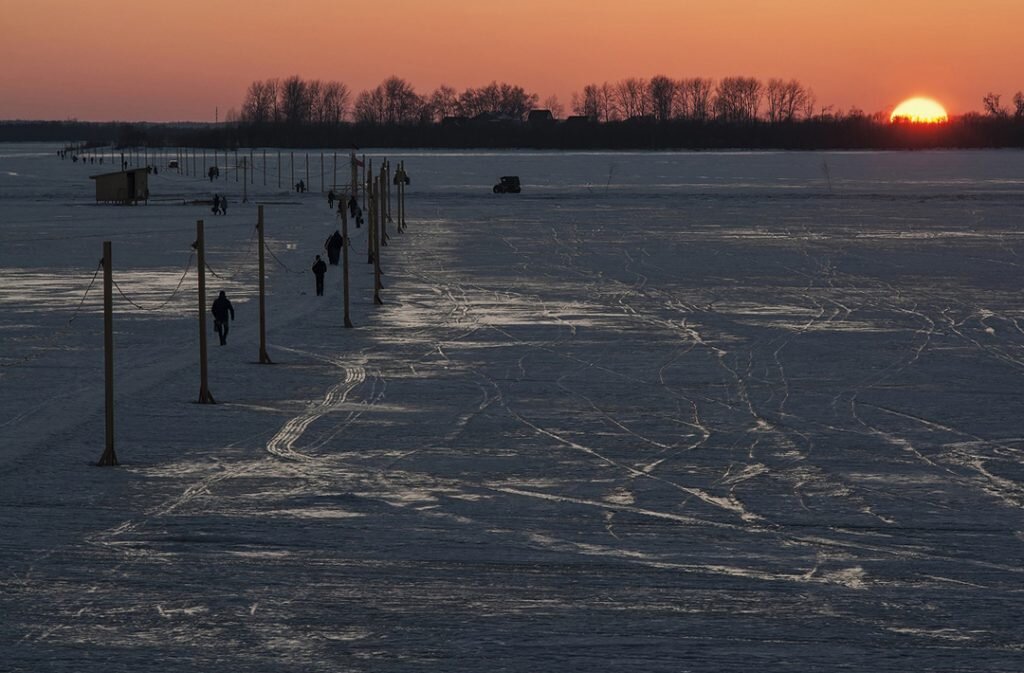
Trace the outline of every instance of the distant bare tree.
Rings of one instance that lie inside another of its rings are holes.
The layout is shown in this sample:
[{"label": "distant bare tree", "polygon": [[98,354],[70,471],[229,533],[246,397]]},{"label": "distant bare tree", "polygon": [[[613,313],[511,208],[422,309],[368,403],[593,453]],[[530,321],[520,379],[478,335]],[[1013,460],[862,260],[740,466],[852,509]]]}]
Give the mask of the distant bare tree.
[{"label": "distant bare tree", "polygon": [[720,120],[728,122],[751,122],[757,119],[761,101],[763,86],[760,81],[755,78],[743,77],[727,77],[720,81],[715,92],[715,109],[716,115]]},{"label": "distant bare tree", "polygon": [[792,79],[787,82],[776,78],[769,80],[765,88],[765,98],[767,106],[767,117],[769,122],[792,122],[807,109],[808,92],[797,80]]},{"label": "distant bare tree", "polygon": [[706,121],[710,118],[712,111],[712,102],[714,87],[714,83],[711,79],[701,78],[689,78],[680,80],[676,85],[677,91],[674,108],[673,115],[678,118],[696,121]]},{"label": "distant bare tree", "polygon": [[1024,92],[1019,91],[1013,96],[1014,110],[1014,117],[1019,120],[1024,118]]},{"label": "distant bare tree", "polygon": [[623,117],[627,119],[644,116],[649,112],[648,82],[642,78],[628,78],[617,83],[614,88],[616,105]]},{"label": "distant bare tree", "polygon": [[277,80],[269,79],[262,81],[255,81],[251,83],[247,91],[241,110],[241,117],[243,121],[254,123],[264,123],[276,121],[278,108],[277,101]]},{"label": "distant bare tree", "polygon": [[416,94],[412,86],[405,80],[396,76],[391,76],[381,85],[384,90],[385,114],[385,123],[392,124],[408,124],[415,123],[420,120],[421,112],[424,102],[422,98]]},{"label": "distant bare tree", "polygon": [[386,113],[385,107],[383,87],[379,86],[372,90],[364,90],[357,95],[354,105],[353,112],[354,118],[356,122],[380,125],[384,123]]},{"label": "distant bare tree", "polygon": [[336,125],[344,121],[346,114],[350,95],[348,87],[343,83],[331,80],[323,85],[320,109],[322,122],[327,124]]},{"label": "distant bare tree", "polygon": [[565,108],[559,100],[557,95],[551,95],[544,99],[543,104],[543,108],[549,110],[555,119],[560,119],[564,117]]},{"label": "distant bare tree", "polygon": [[306,84],[299,76],[291,76],[283,81],[279,91],[281,115],[284,121],[291,125],[301,125],[310,121],[310,103]]},{"label": "distant bare tree", "polygon": [[1007,114],[1006,110],[1000,104],[1001,95],[990,92],[983,98],[983,103],[987,114],[994,117],[1005,117]]},{"label": "distant bare tree", "polygon": [[572,107],[574,114],[587,117],[594,120],[599,120],[601,111],[601,93],[599,85],[595,84],[585,85],[581,94],[574,93],[572,97]]},{"label": "distant bare tree", "polygon": [[648,90],[651,103],[651,109],[657,120],[663,122],[669,120],[673,115],[674,104],[676,95],[676,82],[673,80],[663,75],[656,75],[649,81]]},{"label": "distant bare tree", "polygon": [[319,80],[310,80],[305,82],[306,88],[306,95],[309,108],[308,117],[308,121],[312,123],[322,123],[323,94],[323,83]]},{"label": "distant bare tree", "polygon": [[449,117],[456,114],[458,107],[458,96],[455,89],[447,85],[441,85],[429,96],[428,101],[432,118],[438,122],[442,121],[445,117]]},{"label": "distant bare tree", "polygon": [[621,115],[616,102],[615,88],[606,81],[599,87],[599,119],[604,122],[615,121],[621,119]]},{"label": "distant bare tree", "polygon": [[458,97],[458,107],[460,114],[470,117],[485,113],[498,114],[521,120],[537,105],[538,98],[536,94],[526,92],[522,87],[503,83],[493,82],[479,89],[468,88]]}]

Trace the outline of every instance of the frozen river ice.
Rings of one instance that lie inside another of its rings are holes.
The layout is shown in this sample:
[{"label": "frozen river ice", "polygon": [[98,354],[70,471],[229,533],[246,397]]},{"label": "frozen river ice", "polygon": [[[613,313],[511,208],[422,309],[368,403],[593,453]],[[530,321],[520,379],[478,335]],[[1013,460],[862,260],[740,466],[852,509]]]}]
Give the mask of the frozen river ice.
[{"label": "frozen river ice", "polygon": [[[364,229],[353,230],[353,330],[342,328],[339,272],[332,266],[325,297],[314,297],[309,265],[336,223],[322,195],[277,188],[275,150],[265,187],[259,165],[246,204],[232,170],[218,183],[165,170],[151,178],[149,206],[95,206],[88,176],[103,169],[59,160],[50,146],[0,144],[0,669],[16,671],[1024,671],[1024,399],[1024,311],[1019,274],[1024,266],[1024,154],[1017,152],[826,153],[692,153],[370,152],[407,164],[409,229],[383,251],[385,306],[373,307]],[[194,263],[190,256],[196,218],[206,219],[210,294],[225,288],[238,313],[227,347],[210,346],[211,389],[220,404],[199,406]],[[116,295],[117,469],[92,467],[103,449],[102,318],[94,275],[103,240],[113,240]],[[257,203],[267,204],[270,366],[258,366],[253,231]],[[227,193],[230,214],[219,218],[189,201]],[[490,185],[507,173],[521,175],[523,194],[496,196]]]}]

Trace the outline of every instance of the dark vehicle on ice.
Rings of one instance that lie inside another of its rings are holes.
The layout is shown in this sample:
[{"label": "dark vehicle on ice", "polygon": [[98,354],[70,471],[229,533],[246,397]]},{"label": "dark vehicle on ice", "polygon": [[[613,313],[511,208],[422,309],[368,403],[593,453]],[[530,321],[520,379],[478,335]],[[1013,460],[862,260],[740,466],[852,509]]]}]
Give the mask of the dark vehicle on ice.
[{"label": "dark vehicle on ice", "polygon": [[493,192],[497,194],[504,193],[521,193],[521,188],[519,176],[504,176],[500,178],[500,182],[493,187]]}]

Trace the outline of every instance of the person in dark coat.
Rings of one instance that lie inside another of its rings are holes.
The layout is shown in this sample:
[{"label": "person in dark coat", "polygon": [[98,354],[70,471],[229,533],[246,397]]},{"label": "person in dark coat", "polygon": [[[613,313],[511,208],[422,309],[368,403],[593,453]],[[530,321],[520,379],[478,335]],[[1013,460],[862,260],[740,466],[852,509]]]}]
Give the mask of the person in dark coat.
[{"label": "person in dark coat", "polygon": [[220,204],[220,215],[226,215],[227,204],[227,200],[225,196],[221,196],[219,206]]},{"label": "person in dark coat", "polygon": [[229,330],[229,324],[228,319],[230,314],[230,320],[234,321],[234,311],[231,302],[227,299],[225,291],[221,290],[218,297],[211,306],[211,312],[214,318],[214,326],[220,340],[220,345],[226,345],[226,340]]},{"label": "person in dark coat", "polygon": [[342,235],[337,230],[326,240],[325,245],[328,255],[329,263],[332,265],[338,265],[340,255],[344,242]]},{"label": "person in dark coat", "polygon": [[220,195],[215,193],[213,197],[212,206],[212,213],[215,215],[219,214],[220,206]]},{"label": "person in dark coat", "polygon": [[330,190],[327,196],[329,208],[333,210],[334,206],[335,195],[333,191],[334,190]]},{"label": "person in dark coat", "polygon": [[316,282],[316,296],[323,296],[324,292],[324,277],[327,270],[327,266],[323,261],[319,255],[316,255],[316,260],[312,267]]}]

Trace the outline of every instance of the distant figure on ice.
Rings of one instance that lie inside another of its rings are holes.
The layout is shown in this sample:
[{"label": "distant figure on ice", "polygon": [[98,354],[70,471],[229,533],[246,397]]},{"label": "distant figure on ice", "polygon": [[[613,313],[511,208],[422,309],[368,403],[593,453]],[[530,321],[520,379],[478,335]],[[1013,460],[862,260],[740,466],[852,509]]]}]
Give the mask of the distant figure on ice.
[{"label": "distant figure on ice", "polygon": [[212,213],[215,215],[219,214],[220,208],[220,195],[215,193],[213,197],[212,206]]},{"label": "distant figure on ice", "polygon": [[215,166],[210,166],[208,170],[208,175],[210,182],[213,182],[217,170]]},{"label": "distant figure on ice", "polygon": [[330,190],[327,196],[329,208],[333,210],[335,197],[333,190]]},{"label": "distant figure on ice", "polygon": [[343,236],[337,230],[326,240],[325,245],[328,255],[329,263],[332,265],[338,265],[341,250],[344,244]]},{"label": "distant figure on ice", "polygon": [[234,321],[234,311],[231,302],[227,299],[225,291],[221,290],[218,297],[211,306],[211,312],[214,318],[214,326],[220,340],[220,345],[226,345],[226,340],[229,330],[229,324],[228,319],[230,313],[230,319]]},{"label": "distant figure on ice", "polygon": [[316,255],[316,260],[312,267],[316,282],[316,296],[323,296],[324,292],[324,277],[327,270],[327,266],[323,261],[319,255]]},{"label": "distant figure on ice", "polygon": [[220,215],[226,215],[227,204],[227,200],[225,196],[220,196]]},{"label": "distant figure on ice", "polygon": [[355,218],[358,207],[359,209],[358,203],[354,195],[351,195],[348,201],[348,206],[351,218]]},{"label": "distant figure on ice", "polygon": [[306,191],[306,187],[304,181],[300,179],[301,180],[296,183],[296,191],[300,193],[302,193]]}]

